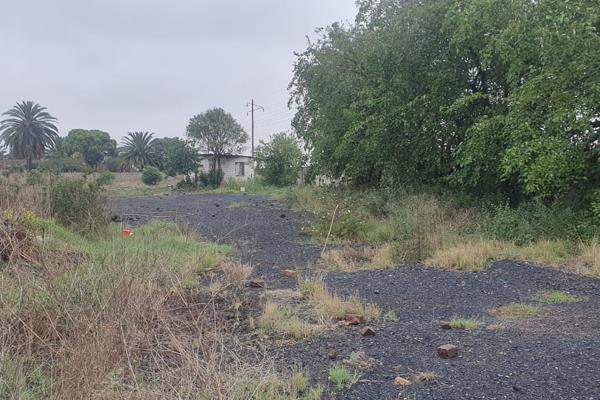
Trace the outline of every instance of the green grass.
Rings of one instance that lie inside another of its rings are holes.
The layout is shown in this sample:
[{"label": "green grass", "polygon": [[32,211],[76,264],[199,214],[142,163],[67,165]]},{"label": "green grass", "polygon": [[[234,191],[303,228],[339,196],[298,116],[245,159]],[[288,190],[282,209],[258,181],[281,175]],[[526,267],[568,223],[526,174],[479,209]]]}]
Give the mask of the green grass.
[{"label": "green grass", "polygon": [[543,308],[537,305],[528,304],[520,303],[514,303],[507,305],[501,306],[494,310],[498,315],[499,317],[507,319],[522,319],[541,316],[543,313]]},{"label": "green grass", "polygon": [[350,371],[349,369],[339,366],[334,366],[329,369],[329,381],[336,386],[337,390],[348,389],[359,380],[360,376],[358,373]]},{"label": "green grass", "polygon": [[258,322],[258,327],[267,334],[278,334],[295,339],[301,339],[306,337],[315,331],[315,327],[301,320],[291,308],[287,306],[283,306],[273,303],[267,303],[263,312]]},{"label": "green grass", "polygon": [[36,400],[46,397],[48,391],[49,381],[40,367],[33,367],[21,359],[9,358],[5,355],[0,355],[0,399]]},{"label": "green grass", "polygon": [[188,268],[197,273],[203,272],[220,264],[231,250],[229,246],[200,242],[195,235],[180,228],[173,223],[161,222],[153,222],[138,228],[133,228],[133,235],[129,237],[122,237],[120,225],[112,225],[107,232],[97,237],[88,237],[80,235],[54,224],[49,224],[47,238],[43,244],[48,249],[53,250],[82,252],[101,264],[125,264],[133,261],[142,262],[159,263],[168,268]]},{"label": "green grass", "polygon": [[480,328],[484,324],[480,320],[476,319],[472,319],[460,317],[454,317],[449,321],[450,325],[453,329],[462,330],[475,330]]},{"label": "green grass", "polygon": [[542,303],[547,304],[570,304],[577,303],[583,301],[583,299],[579,297],[565,292],[557,291],[541,291],[532,296],[532,300]]}]

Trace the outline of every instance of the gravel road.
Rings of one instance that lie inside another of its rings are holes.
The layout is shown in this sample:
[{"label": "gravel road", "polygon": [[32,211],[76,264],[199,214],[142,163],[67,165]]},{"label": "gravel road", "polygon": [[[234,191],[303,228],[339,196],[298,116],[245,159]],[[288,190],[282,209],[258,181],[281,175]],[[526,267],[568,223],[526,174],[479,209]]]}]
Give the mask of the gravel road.
[{"label": "gravel road", "polygon": [[[327,285],[339,294],[354,294],[379,306],[383,312],[393,310],[400,317],[398,322],[382,322],[374,326],[377,332],[376,336],[365,338],[360,336],[357,328],[343,327],[292,345],[272,347],[281,365],[298,364],[309,371],[314,379],[326,384],[328,368],[335,362],[327,358],[328,350],[337,350],[339,362],[360,350],[373,359],[373,367],[361,373],[361,381],[349,390],[336,391],[334,399],[561,399],[584,400],[600,399],[600,280],[567,274],[548,268],[541,268],[515,262],[496,262],[487,272],[469,273],[437,271],[419,266],[401,266],[394,270],[328,274]],[[156,219],[184,221],[208,240],[231,244],[241,261],[253,265],[256,276],[266,278],[269,288],[293,288],[296,282],[281,276],[281,269],[312,267],[319,258],[320,248],[300,233],[299,225],[308,217],[283,208],[269,197],[203,194],[121,199],[114,200],[113,206],[123,219],[133,225]],[[580,296],[585,301],[575,304],[544,306],[544,315],[520,321],[498,320],[490,310],[501,305],[524,302],[532,303],[531,296],[541,290],[561,290]],[[437,321],[460,316],[480,319],[486,327],[473,331],[441,330]],[[433,372],[437,377],[435,382],[399,387],[392,385],[396,376],[411,379],[417,372]],[[445,361],[436,355],[436,347],[450,342],[459,346],[459,357]]]}]

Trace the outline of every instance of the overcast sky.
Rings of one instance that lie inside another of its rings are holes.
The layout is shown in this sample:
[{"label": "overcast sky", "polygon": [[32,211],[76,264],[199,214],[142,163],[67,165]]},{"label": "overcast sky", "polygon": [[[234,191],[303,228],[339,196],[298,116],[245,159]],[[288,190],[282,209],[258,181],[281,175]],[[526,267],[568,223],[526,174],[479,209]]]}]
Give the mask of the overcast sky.
[{"label": "overcast sky", "polygon": [[72,128],[103,129],[119,140],[128,132],[139,130],[156,132],[158,136],[183,136],[190,117],[212,107],[221,107],[231,112],[250,134],[250,118],[246,114],[246,104],[252,97],[267,110],[257,114],[256,133],[260,140],[275,132],[289,129],[292,112],[287,109],[287,86],[291,78],[294,52],[306,48],[306,34],[314,38],[314,29],[338,21],[352,21],[355,14],[354,0],[42,0],[18,1],[0,0],[0,56],[0,111],[4,112],[20,100],[33,100],[45,106],[58,120],[62,136]]}]

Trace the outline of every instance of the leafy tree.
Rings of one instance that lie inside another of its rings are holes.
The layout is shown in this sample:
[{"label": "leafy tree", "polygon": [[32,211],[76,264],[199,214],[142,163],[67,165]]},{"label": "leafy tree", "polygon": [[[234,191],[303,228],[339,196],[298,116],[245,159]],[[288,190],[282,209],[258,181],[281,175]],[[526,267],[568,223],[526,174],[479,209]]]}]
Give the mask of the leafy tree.
[{"label": "leafy tree", "polygon": [[312,163],[319,172],[336,177],[344,177],[357,184],[423,184],[450,185],[480,194],[502,192],[517,202],[535,197],[550,203],[567,195],[591,200],[600,183],[600,70],[597,56],[600,52],[600,9],[596,0],[359,0],[356,23],[348,26],[334,24],[321,31],[317,41],[311,42],[295,63],[290,102],[299,108],[292,125],[311,151]]},{"label": "leafy tree", "polygon": [[204,152],[212,156],[211,170],[215,170],[220,169],[221,159],[223,156],[241,152],[244,144],[248,141],[248,136],[241,125],[237,122],[231,114],[227,113],[222,108],[214,108],[191,118],[186,130],[188,137]]},{"label": "leafy tree", "polygon": [[120,149],[120,155],[134,167],[142,171],[146,165],[153,166],[157,164],[157,155],[154,146],[154,134],[147,132],[130,132],[122,141],[122,146]]},{"label": "leafy tree", "polygon": [[258,173],[265,178],[266,181],[274,185],[279,186],[293,185],[297,181],[299,172],[302,165],[303,154],[296,138],[291,135],[284,133],[279,133],[272,136],[268,143],[261,141],[256,152],[256,160],[258,164]]},{"label": "leafy tree", "polygon": [[0,139],[4,141],[5,145],[9,147],[10,153],[14,158],[25,158],[27,161],[27,168],[31,171],[33,164],[33,160],[42,158],[46,149],[55,141],[58,136],[58,130],[55,124],[56,118],[52,116],[47,112],[45,107],[31,101],[24,101],[17,104],[11,109],[4,113],[7,118],[0,122]]},{"label": "leafy tree", "polygon": [[182,174],[189,178],[190,175],[197,172],[199,165],[200,157],[197,150],[188,143],[178,138],[163,138],[155,140],[155,147],[160,167],[167,175],[173,177],[179,174]]},{"label": "leafy tree", "polygon": [[96,168],[101,164],[106,157],[116,156],[116,141],[112,139],[108,133],[98,130],[93,130],[75,129],[70,131],[63,144],[66,154],[70,156],[78,152],[85,162],[90,166]]}]

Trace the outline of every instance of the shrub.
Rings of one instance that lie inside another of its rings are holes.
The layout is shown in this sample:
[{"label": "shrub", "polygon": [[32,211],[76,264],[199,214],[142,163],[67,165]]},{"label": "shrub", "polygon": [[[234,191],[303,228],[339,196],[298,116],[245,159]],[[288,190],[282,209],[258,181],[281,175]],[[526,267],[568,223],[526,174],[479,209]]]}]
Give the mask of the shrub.
[{"label": "shrub", "polygon": [[115,179],[115,175],[112,173],[108,171],[103,171],[105,172],[100,173],[96,179],[96,181],[99,185],[103,185],[102,186],[111,184]]},{"label": "shrub", "polygon": [[157,185],[161,181],[163,177],[162,174],[158,168],[152,166],[148,166],[144,168],[141,178],[142,182],[147,185]]},{"label": "shrub", "polygon": [[208,172],[201,171],[198,175],[198,181],[201,186],[207,188],[216,188],[220,186],[222,182],[224,177],[224,172],[220,169],[215,170],[211,170]]},{"label": "shrub", "polygon": [[107,226],[109,222],[109,215],[106,205],[106,199],[104,193],[103,186],[97,181],[89,181],[85,178],[79,179],[73,179],[57,178],[51,182],[49,189],[51,207],[52,213],[57,222],[63,225],[85,233],[98,231]]}]

